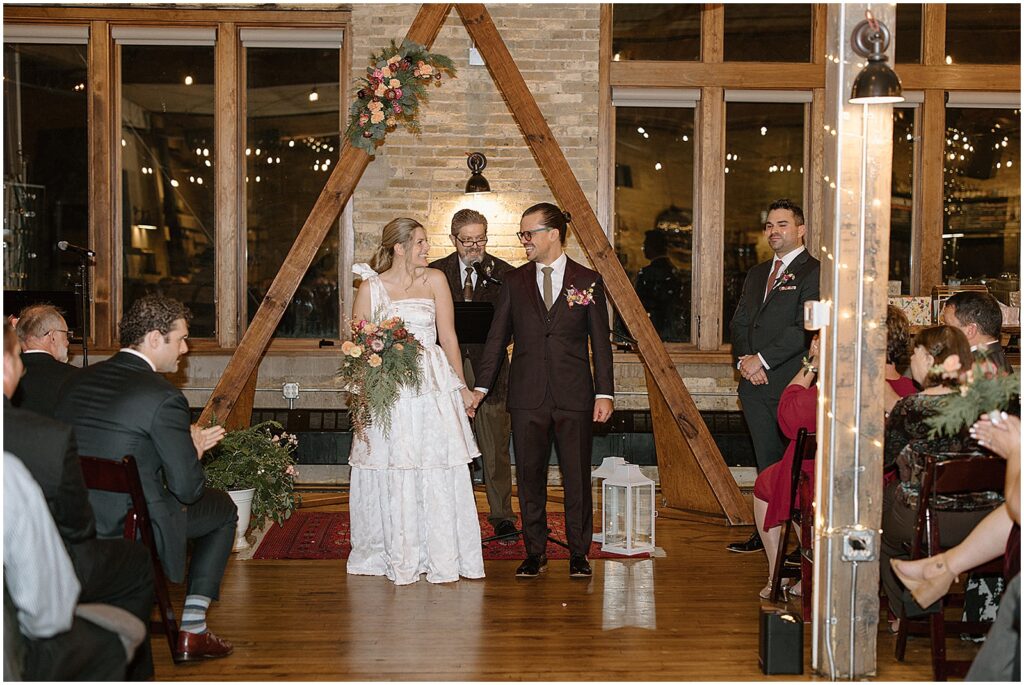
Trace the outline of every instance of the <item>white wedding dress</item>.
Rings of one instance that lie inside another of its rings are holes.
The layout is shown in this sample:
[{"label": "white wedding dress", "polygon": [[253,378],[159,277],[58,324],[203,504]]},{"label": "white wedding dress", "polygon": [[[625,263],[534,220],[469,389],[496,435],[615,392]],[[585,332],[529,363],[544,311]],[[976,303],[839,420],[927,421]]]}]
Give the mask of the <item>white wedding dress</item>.
[{"label": "white wedding dress", "polygon": [[484,576],[480,527],[468,464],[479,453],[460,395],[462,385],[436,340],[435,305],[432,299],[414,298],[392,301],[376,273],[361,263],[353,270],[370,283],[371,311],[382,318],[399,316],[423,347],[420,359],[422,382],[419,391],[404,389],[392,411],[391,429],[387,437],[373,424],[366,430],[366,440],[354,435],[349,461],[351,467],[350,510],[352,550],[347,562],[347,573],[361,575],[383,575],[398,585],[416,583],[424,572],[429,582],[440,583]]}]

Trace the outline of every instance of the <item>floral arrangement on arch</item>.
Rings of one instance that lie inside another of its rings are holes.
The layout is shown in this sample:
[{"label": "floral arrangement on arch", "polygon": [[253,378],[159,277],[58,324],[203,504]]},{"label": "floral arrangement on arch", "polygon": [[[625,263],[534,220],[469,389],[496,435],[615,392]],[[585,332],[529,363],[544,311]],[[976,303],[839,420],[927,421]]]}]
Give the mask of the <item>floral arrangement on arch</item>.
[{"label": "floral arrangement on arch", "polygon": [[400,47],[393,42],[378,54],[371,55],[366,77],[359,80],[355,100],[350,108],[349,124],[345,135],[353,146],[371,153],[376,146],[382,144],[386,135],[402,123],[413,133],[419,133],[418,113],[420,104],[427,100],[427,84],[431,82],[440,87],[443,73],[454,78],[456,70],[451,59],[442,55],[428,52],[424,46],[405,39]]},{"label": "floral arrangement on arch", "polygon": [[336,374],[350,394],[349,401],[350,422],[355,433],[365,439],[365,430],[375,422],[386,436],[391,429],[391,411],[403,387],[418,391],[421,383],[420,366],[420,342],[408,331],[401,317],[392,317],[376,323],[364,320],[352,321],[352,339],[342,343],[342,362]]},{"label": "floral arrangement on arch", "polygon": [[975,423],[983,415],[1006,410],[1014,397],[1020,395],[1020,378],[1015,374],[1006,372],[987,359],[974,361],[973,367],[964,371],[958,355],[949,355],[942,364],[931,367],[928,374],[945,379],[956,381],[958,392],[947,395],[942,411],[925,419],[930,429],[929,438],[943,435],[954,436]]},{"label": "floral arrangement on arch", "polygon": [[298,441],[296,436],[285,432],[280,422],[266,421],[247,428],[228,432],[220,443],[204,455],[203,462],[207,487],[225,490],[255,489],[251,512],[251,526],[260,529],[268,518],[280,524],[289,518],[301,499],[294,493],[294,479],[297,474],[293,457]]}]

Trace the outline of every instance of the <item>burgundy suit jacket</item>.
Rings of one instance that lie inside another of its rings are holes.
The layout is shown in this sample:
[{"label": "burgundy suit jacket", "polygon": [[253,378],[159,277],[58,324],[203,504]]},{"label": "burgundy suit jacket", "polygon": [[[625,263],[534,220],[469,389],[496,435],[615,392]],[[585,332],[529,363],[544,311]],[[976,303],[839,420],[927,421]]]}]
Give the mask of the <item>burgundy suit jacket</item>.
[{"label": "burgundy suit jacket", "polygon": [[[568,259],[562,288],[550,311],[546,311],[537,285],[536,263],[530,262],[506,274],[477,376],[477,386],[491,388],[498,373],[500,362],[510,340],[515,341],[511,362],[507,407],[510,411],[536,409],[542,404],[549,390],[558,409],[591,412],[594,406],[595,394],[614,396],[613,368],[606,300],[602,279],[598,273]],[[583,292],[593,286],[593,301],[588,305],[567,305],[566,292],[571,286]]]}]

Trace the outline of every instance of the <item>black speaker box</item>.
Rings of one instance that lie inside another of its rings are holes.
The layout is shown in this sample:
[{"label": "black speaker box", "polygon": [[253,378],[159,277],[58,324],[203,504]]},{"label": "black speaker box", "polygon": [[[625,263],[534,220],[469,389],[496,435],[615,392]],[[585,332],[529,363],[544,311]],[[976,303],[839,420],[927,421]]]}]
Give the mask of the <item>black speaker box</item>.
[{"label": "black speaker box", "polygon": [[759,665],[762,672],[767,675],[803,675],[803,621],[799,614],[772,608],[762,607],[760,611],[759,632]]}]

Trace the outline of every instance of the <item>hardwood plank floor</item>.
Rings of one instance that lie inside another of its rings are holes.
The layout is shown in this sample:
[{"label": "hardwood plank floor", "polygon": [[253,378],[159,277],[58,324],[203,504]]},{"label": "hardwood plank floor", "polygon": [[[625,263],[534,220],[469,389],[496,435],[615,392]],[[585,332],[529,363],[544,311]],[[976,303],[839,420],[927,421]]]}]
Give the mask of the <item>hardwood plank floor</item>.
[{"label": "hardwood plank floor", "polygon": [[[531,581],[514,578],[517,561],[486,561],[487,579],[440,585],[422,582],[399,588],[382,578],[346,575],[344,561],[235,561],[229,564],[220,599],[209,612],[210,628],[236,645],[233,656],[211,662],[173,665],[162,636],[153,636],[157,680],[770,680],[813,679],[810,669],[810,625],[805,625],[805,677],[765,677],[758,669],[758,592],[765,582],[766,565],[762,554],[738,555],[725,551],[725,543],[744,538],[750,530],[659,519],[656,540],[668,556],[649,560],[593,560],[594,576],[589,581],[569,579],[566,561],[549,561],[549,573]],[[910,637],[906,662],[893,660],[893,640],[883,622],[878,641],[878,680],[932,680],[927,639]],[[972,654],[976,647],[949,639],[951,657]],[[183,588],[174,587],[175,606],[180,608]],[[486,502],[478,492],[478,506],[486,510]],[[320,509],[340,511],[339,504]]]}]

